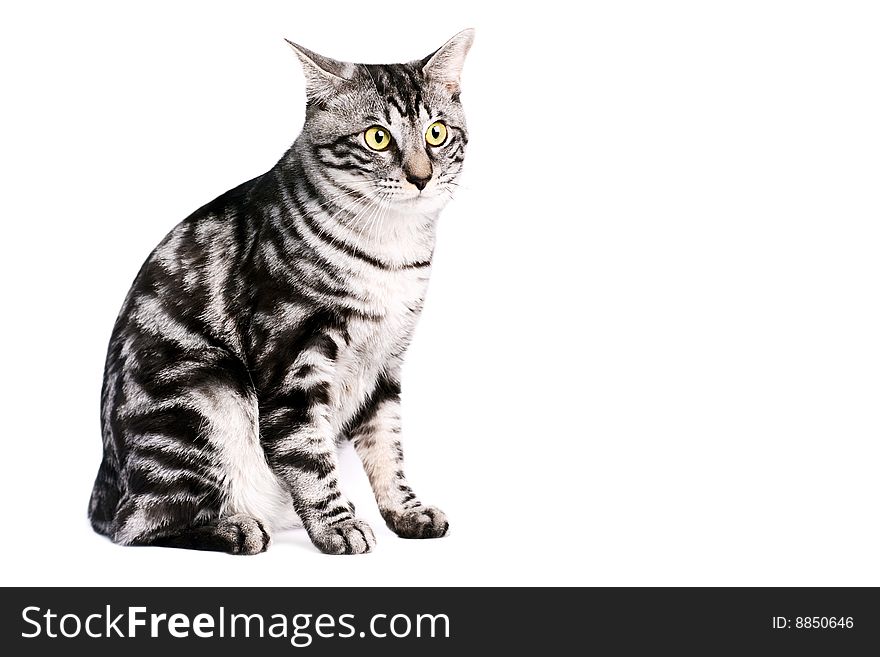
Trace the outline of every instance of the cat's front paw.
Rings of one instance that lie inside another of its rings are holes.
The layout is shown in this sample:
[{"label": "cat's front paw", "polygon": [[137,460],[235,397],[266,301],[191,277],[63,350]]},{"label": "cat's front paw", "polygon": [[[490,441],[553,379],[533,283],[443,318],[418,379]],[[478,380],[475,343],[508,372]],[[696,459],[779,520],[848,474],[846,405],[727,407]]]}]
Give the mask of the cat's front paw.
[{"label": "cat's front paw", "polygon": [[372,529],[367,523],[356,518],[352,518],[324,527],[310,534],[311,539],[315,546],[325,554],[359,554],[371,552],[376,542]]},{"label": "cat's front paw", "polygon": [[383,515],[389,528],[402,538],[411,538],[415,539],[428,538],[437,538],[445,536],[449,529],[449,523],[444,513],[436,507],[430,506],[418,506],[413,508],[404,510],[392,510],[384,512]]}]

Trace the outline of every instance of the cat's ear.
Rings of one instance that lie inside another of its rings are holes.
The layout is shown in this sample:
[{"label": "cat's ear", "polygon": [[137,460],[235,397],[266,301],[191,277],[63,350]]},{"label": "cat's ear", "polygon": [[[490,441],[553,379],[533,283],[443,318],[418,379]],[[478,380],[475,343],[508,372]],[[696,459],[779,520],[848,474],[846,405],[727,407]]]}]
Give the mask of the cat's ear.
[{"label": "cat's ear", "polygon": [[473,42],[474,34],[474,29],[467,29],[460,32],[450,39],[439,49],[421,61],[422,69],[426,78],[442,83],[452,93],[458,92],[460,87],[460,77],[465,58]]},{"label": "cat's ear", "polygon": [[324,102],[349,81],[349,77],[353,72],[350,65],[320,55],[297,44],[285,39],[301,61],[306,81],[306,93],[309,101]]}]

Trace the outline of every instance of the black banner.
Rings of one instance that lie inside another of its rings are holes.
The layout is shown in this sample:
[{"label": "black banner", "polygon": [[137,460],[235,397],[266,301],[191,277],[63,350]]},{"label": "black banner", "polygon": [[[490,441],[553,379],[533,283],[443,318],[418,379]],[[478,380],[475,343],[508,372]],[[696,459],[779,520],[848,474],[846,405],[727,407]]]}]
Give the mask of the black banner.
[{"label": "black banner", "polygon": [[91,656],[111,655],[187,655],[206,650],[232,653],[253,648],[261,655],[304,654],[373,654],[439,655],[462,649],[512,650],[519,654],[602,650],[624,655],[647,648],[670,654],[714,654],[720,650],[742,650],[746,654],[861,654],[880,645],[880,604],[877,589],[863,588],[669,588],[562,588],[440,588],[239,588],[8,588],[2,590],[2,644],[5,654],[60,654],[79,649]]}]

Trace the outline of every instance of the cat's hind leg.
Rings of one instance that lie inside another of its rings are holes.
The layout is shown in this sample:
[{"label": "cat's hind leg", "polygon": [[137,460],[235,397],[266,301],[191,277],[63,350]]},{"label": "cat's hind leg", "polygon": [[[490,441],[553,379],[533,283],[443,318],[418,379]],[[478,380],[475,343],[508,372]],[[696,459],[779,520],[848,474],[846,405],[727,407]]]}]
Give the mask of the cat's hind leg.
[{"label": "cat's hind leg", "polygon": [[237,514],[209,524],[185,529],[176,534],[161,537],[153,540],[150,545],[200,550],[226,552],[232,554],[252,555],[266,551],[270,542],[270,537],[261,521],[244,514]]},{"label": "cat's hind leg", "polygon": [[130,375],[126,393],[114,414],[115,429],[124,447],[119,477],[123,493],[113,519],[110,537],[117,543],[127,545],[151,545],[222,551],[237,554],[254,554],[267,549],[271,530],[289,523],[293,512],[290,496],[269,469],[259,443],[256,398],[246,379],[237,373],[233,359],[207,363],[208,355],[170,364],[148,377]]}]

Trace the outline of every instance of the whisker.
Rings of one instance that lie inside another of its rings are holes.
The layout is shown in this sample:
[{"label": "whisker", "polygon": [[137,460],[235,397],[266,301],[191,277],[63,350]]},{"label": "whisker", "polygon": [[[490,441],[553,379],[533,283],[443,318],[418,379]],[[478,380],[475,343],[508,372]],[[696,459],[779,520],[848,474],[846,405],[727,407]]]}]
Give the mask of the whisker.
[{"label": "whisker", "polygon": [[[364,206],[355,216],[350,219],[350,223],[354,226],[357,226],[359,220],[367,211],[375,209],[377,203],[369,203]],[[381,198],[382,190],[378,190],[370,197],[372,201],[377,198]],[[360,240],[360,233],[358,233],[357,239]]]},{"label": "whisker", "polygon": [[375,234],[374,241],[379,241],[380,234],[383,234],[384,220],[387,214],[387,211],[391,204],[390,196],[386,195],[380,207],[380,211],[375,222]]},{"label": "whisker", "polygon": [[360,228],[358,232],[358,239],[362,240],[365,229],[370,225],[376,213],[379,205],[374,203],[373,210],[367,220],[360,222]]}]

